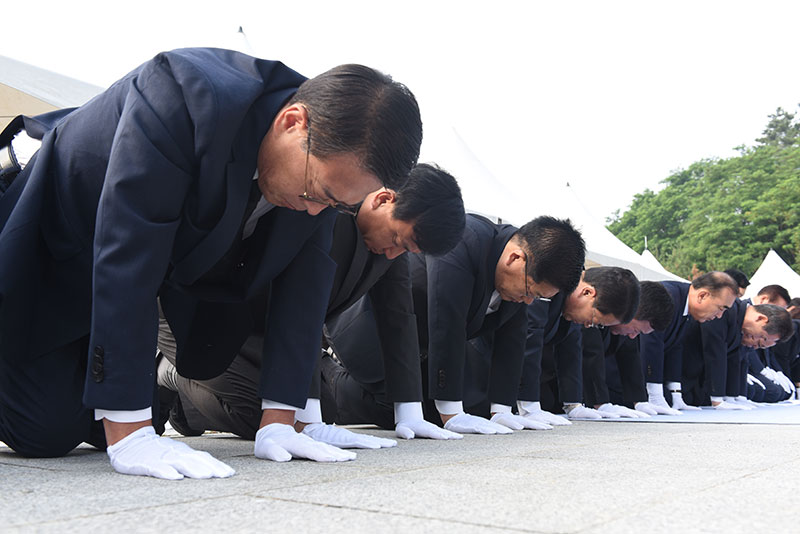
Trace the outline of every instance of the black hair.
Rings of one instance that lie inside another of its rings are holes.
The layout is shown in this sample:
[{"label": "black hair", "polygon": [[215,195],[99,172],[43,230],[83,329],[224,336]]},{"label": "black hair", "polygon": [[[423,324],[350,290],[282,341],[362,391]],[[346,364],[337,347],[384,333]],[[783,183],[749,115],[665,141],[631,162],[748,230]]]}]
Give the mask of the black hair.
[{"label": "black hair", "polygon": [[576,288],[580,280],[585,260],[585,243],[580,233],[572,225],[569,219],[563,220],[548,216],[539,216],[521,227],[513,236],[519,240],[530,256],[528,263],[528,274],[537,283],[545,282],[556,287],[560,292],[570,293]]},{"label": "black hair", "polygon": [[396,192],[396,199],[393,212],[393,218],[412,223],[415,242],[423,253],[435,256],[445,254],[454,248],[462,239],[466,220],[463,202],[460,189],[454,177],[438,167],[430,164],[419,164],[411,171],[407,183]]},{"label": "black hair", "polygon": [[768,321],[763,330],[770,335],[778,334],[780,338],[779,343],[788,340],[794,333],[794,329],[791,318],[788,312],[782,307],[770,304],[753,305],[753,307],[756,311],[766,316]]},{"label": "black hair", "polygon": [[736,296],[738,296],[739,286],[735,280],[727,273],[718,271],[714,271],[704,274],[694,279],[691,283],[692,287],[696,289],[706,289],[715,296],[722,290],[727,288]]},{"label": "black hair", "polygon": [[663,331],[668,327],[673,317],[674,311],[674,303],[669,293],[661,283],[650,281],[642,281],[640,285],[641,292],[639,306],[635,318],[642,321],[647,321],[654,330]]},{"label": "black hair", "polygon": [[727,269],[723,272],[732,277],[737,284],[739,288],[745,289],[751,284],[748,278],[740,269],[730,268],[732,269]]},{"label": "black hair", "polygon": [[758,293],[757,296],[767,295],[769,299],[770,303],[773,303],[779,298],[785,301],[788,305],[791,300],[790,296],[788,292],[785,288],[781,286],[776,284],[764,286]]},{"label": "black hair", "polygon": [[639,281],[630,270],[618,267],[608,266],[590,268],[584,272],[583,277],[584,282],[594,287],[596,291],[596,296],[594,308],[604,314],[610,314],[623,323],[627,323],[632,320],[639,305],[640,291]]},{"label": "black hair", "polygon": [[355,64],[347,64],[338,66],[304,82],[288,103],[302,103],[308,112],[310,148],[312,154],[320,158],[334,154],[353,153],[359,157],[362,167],[375,175],[387,188],[398,189],[403,185],[418,158],[422,137],[422,125],[418,103],[408,88],[375,69]]}]

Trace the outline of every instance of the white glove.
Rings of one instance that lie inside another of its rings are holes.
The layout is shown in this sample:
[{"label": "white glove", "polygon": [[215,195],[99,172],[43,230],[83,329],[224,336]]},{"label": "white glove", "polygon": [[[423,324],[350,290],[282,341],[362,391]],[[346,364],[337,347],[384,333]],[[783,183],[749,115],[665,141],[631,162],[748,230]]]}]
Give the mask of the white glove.
[{"label": "white glove", "polygon": [[[725,400],[721,400],[718,404],[713,405],[714,409],[719,410],[747,410],[751,408],[731,402]],[[726,397],[726,399],[730,399],[730,397]]]},{"label": "white glove", "polygon": [[444,428],[451,431],[461,433],[494,434],[510,434],[514,432],[507,427],[481,417],[462,412],[453,416],[445,423]]},{"label": "white glove", "polygon": [[776,371],[776,383],[782,387],[786,393],[790,395],[794,393],[795,387],[791,380],[781,371]]},{"label": "white glove", "polygon": [[745,396],[744,395],[740,395],[735,398],[735,402],[738,404],[750,407],[750,408],[755,409],[759,407],[760,405],[750,400]]},{"label": "white glove", "polygon": [[585,407],[581,404],[565,404],[564,408],[570,420],[598,420],[603,418],[603,415],[593,409]]},{"label": "white glove", "polygon": [[403,439],[425,438],[445,440],[450,439],[462,439],[463,436],[455,432],[450,431],[424,420],[422,412],[422,402],[394,402],[394,409],[396,425],[395,431],[397,436]]},{"label": "white glove", "polygon": [[337,447],[346,449],[349,448],[372,449],[388,448],[395,447],[398,443],[394,440],[356,433],[341,427],[318,422],[306,425],[302,432],[316,441],[328,444]]},{"label": "white glove", "polygon": [[278,423],[272,423],[261,428],[256,434],[254,452],[256,457],[280,462],[287,461],[293,458],[304,458],[321,462],[332,462],[354,460],[356,456],[355,452],[346,451],[322,442],[316,441],[306,434],[296,432],[294,428],[290,425]]},{"label": "white glove", "polygon": [[537,422],[544,423],[554,426],[564,426],[573,424],[567,418],[542,410],[541,407],[540,401],[526,401],[518,400],[517,404],[520,415],[526,418]]},{"label": "white glove", "polygon": [[236,473],[230,466],[212,457],[209,453],[195,450],[182,442],[163,437],[157,436],[152,425],[137,430],[113,445],[107,446],[107,452],[113,468],[119,473],[133,475],[142,475],[171,480],[178,480],[185,477],[196,478],[227,478]]},{"label": "white glove", "polygon": [[504,426],[514,430],[530,429],[535,430],[550,430],[553,428],[550,424],[538,422],[521,416],[512,414],[509,407],[504,407],[503,411],[498,411],[491,417],[490,421]]},{"label": "white glove", "polygon": [[726,404],[730,404],[735,406],[742,410],[751,410],[754,408],[746,404],[738,402],[737,397],[727,396],[722,398]]},{"label": "white glove", "polygon": [[700,410],[701,408],[694,406],[689,405],[684,402],[681,391],[680,392],[681,384],[678,382],[671,382],[667,384],[668,390],[671,390],[672,402],[672,407],[679,410],[689,411],[693,411]]},{"label": "white glove", "polygon": [[637,402],[634,406],[635,410],[639,411],[652,416],[660,414],[657,407],[645,401],[646,402]]},{"label": "white glove", "polygon": [[604,403],[597,409],[601,414],[607,413],[614,414],[619,417],[628,418],[645,418],[650,417],[650,414],[633,409],[630,409],[626,407],[609,403]]},{"label": "white glove", "polygon": [[672,395],[673,400],[672,404],[673,408],[680,410],[689,411],[697,411],[702,409],[696,406],[688,405],[683,401],[681,393],[673,392]]},{"label": "white glove", "polygon": [[766,388],[763,382],[757,378],[750,374],[747,374],[747,383],[750,385],[757,386],[761,388],[762,389],[766,389]]},{"label": "white glove", "polygon": [[648,395],[648,403],[657,410],[659,414],[668,415],[682,415],[682,412],[669,406],[666,401],[663,394],[663,385],[660,383],[647,383],[646,387]]}]

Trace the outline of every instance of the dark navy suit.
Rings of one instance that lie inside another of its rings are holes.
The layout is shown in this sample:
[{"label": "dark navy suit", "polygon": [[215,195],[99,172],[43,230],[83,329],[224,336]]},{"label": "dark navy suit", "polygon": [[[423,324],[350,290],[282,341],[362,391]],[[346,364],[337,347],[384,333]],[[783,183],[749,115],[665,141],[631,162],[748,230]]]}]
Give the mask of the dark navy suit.
[{"label": "dark navy suit", "polygon": [[[328,257],[334,213],[324,213],[319,217],[277,208],[261,219],[253,236],[261,248],[241,246],[241,227],[251,194],[259,146],[275,115],[305,79],[280,63],[256,59],[227,50],[185,49],[157,55],[82,107],[52,121],[53,114],[24,123],[29,132],[44,134],[42,147],[0,201],[0,355],[2,380],[24,375],[36,364],[37,389],[20,406],[16,393],[0,387],[0,437],[23,454],[62,454],[85,438],[85,428],[49,450],[43,430],[56,425],[60,430],[88,426],[92,408],[134,411],[152,405],[158,312],[156,299],[158,295],[177,337],[179,371],[188,376],[211,377],[225,369],[248,332],[252,318],[247,300],[271,291],[264,352],[269,370],[261,384],[261,397],[302,406],[319,349],[318,340],[335,265]],[[61,362],[68,358],[87,371],[84,387],[59,388],[66,370],[39,363],[45,356]],[[241,272],[218,272],[233,249],[248,259]],[[83,399],[82,406],[60,414],[64,394]],[[40,448],[25,448],[32,438]]]},{"label": "dark navy suit", "polygon": [[[517,229],[510,225],[495,224],[483,217],[468,213],[463,239],[453,250],[441,257],[435,257],[416,254],[411,256],[412,291],[417,319],[421,353],[427,357],[428,398],[439,400],[463,401],[465,407],[479,407],[480,415],[487,415],[488,403],[515,404],[524,353],[526,319],[525,304],[503,301],[496,312],[486,315],[495,286],[496,267],[505,246]],[[435,409],[428,404],[426,417],[433,422],[441,422]],[[469,344],[474,339],[478,346]]]},{"label": "dark navy suit", "polygon": [[710,405],[710,397],[736,396],[746,394],[742,389],[741,362],[743,357],[742,334],[741,330],[748,302],[737,299],[730,308],[726,310],[720,319],[701,323],[693,322],[689,327],[684,341],[682,383],[683,398],[687,403],[697,405]]},{"label": "dark navy suit", "polygon": [[582,328],[584,394],[584,401],[588,407],[608,403],[623,405],[633,408],[636,402],[644,402],[648,400],[642,368],[638,340],[619,335],[612,334],[610,328]]},{"label": "dark navy suit", "polygon": [[[690,284],[686,282],[664,281],[661,284],[666,288],[672,299],[674,306],[674,313],[673,318],[668,327],[662,331],[655,331],[649,334],[639,336],[640,349],[646,382],[653,383],[661,383],[665,385],[669,382],[680,382],[681,374],[683,338],[688,324],[692,319],[688,316],[683,315],[686,306]],[[667,394],[666,399],[672,398]]]},{"label": "dark navy suit", "polygon": [[[332,422],[353,423],[371,423],[393,429],[393,401],[421,401],[422,397],[415,317],[412,310],[411,285],[406,253],[390,261],[385,255],[374,254],[367,249],[354,217],[342,214],[337,216],[330,255],[337,265],[326,314],[326,330],[345,368],[325,357],[326,363],[336,368],[337,373],[326,373],[327,367],[323,365],[323,372],[333,384],[319,384],[320,368],[315,369],[313,384],[306,391],[309,398],[319,398],[322,386],[324,416]],[[200,381],[178,377],[177,385],[187,422],[190,428],[231,432],[247,439],[254,439],[260,423],[261,401],[257,390],[264,339],[263,329],[256,326],[228,369],[218,377]],[[336,404],[332,404],[326,394],[332,394]],[[256,311],[266,303],[258,301]],[[321,328],[315,339],[321,340]],[[335,417],[341,411],[341,421]]]},{"label": "dark navy suit", "polygon": [[581,362],[581,326],[562,318],[562,311],[566,296],[560,293],[549,300],[537,300],[527,306],[527,335],[522,379],[520,383],[519,400],[540,401],[543,409],[560,413],[562,402],[583,402]]}]

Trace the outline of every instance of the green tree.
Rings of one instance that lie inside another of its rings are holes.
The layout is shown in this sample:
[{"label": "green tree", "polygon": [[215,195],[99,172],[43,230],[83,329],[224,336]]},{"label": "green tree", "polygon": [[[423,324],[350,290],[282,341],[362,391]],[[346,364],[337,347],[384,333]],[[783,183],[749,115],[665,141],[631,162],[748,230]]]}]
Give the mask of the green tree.
[{"label": "green tree", "polygon": [[690,277],[693,266],[704,271],[736,267],[752,274],[771,247],[796,270],[800,270],[800,142],[800,125],[793,114],[778,108],[755,147],[738,147],[739,155],[731,158],[702,160],[674,173],[663,181],[666,187],[657,193],[647,190],[635,196],[630,208],[623,214],[616,213],[607,227],[624,242],[639,252],[643,249],[645,235],[658,260],[668,269],[681,276]]}]

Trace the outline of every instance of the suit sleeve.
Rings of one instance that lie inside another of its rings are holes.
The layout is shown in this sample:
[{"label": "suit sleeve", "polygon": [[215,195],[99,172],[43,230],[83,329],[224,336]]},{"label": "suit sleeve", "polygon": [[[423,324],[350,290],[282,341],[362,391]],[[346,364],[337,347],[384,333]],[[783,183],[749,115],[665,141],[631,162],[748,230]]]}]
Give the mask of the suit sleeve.
[{"label": "suit sleeve", "polygon": [[429,392],[431,398],[439,400],[461,401],[463,395],[467,325],[471,294],[475,283],[475,276],[459,260],[459,256],[466,256],[465,246],[463,242],[452,251],[443,257],[426,257],[427,271],[428,350]]},{"label": "suit sleeve", "polygon": [[639,345],[635,339],[623,338],[620,342],[615,355],[625,402],[631,407],[638,402],[644,402],[648,400],[639,349]]},{"label": "suit sleeve", "polygon": [[584,402],[590,407],[609,402],[609,394],[606,382],[605,363],[605,350],[601,330],[594,328],[582,328],[581,343],[583,361],[582,364],[584,395]]},{"label": "suit sleeve", "polygon": [[180,86],[165,63],[155,60],[143,67],[125,100],[112,146],[104,184],[97,209],[95,230],[90,349],[90,367],[99,363],[102,373],[88,373],[84,401],[88,407],[121,410],[145,409],[151,404],[158,317],[156,295],[165,273],[184,202],[193,179],[193,126]]},{"label": "suit sleeve", "polygon": [[370,291],[370,295],[380,339],[384,363],[387,398],[390,402],[418,402],[422,400],[422,389],[416,318],[413,311],[410,274],[407,254],[403,254],[392,262],[391,266]]},{"label": "suit sleeve", "polygon": [[664,334],[660,331],[655,331],[646,335],[640,335],[640,353],[645,365],[645,381],[651,383],[664,383],[664,364],[665,360],[664,347]]},{"label": "suit sleeve", "polygon": [[540,386],[542,355],[544,340],[544,330],[548,317],[549,304],[545,301],[537,300],[526,307],[526,316],[527,324],[523,366],[518,395],[519,400],[535,402],[540,400]]},{"label": "suit sleeve", "polygon": [[563,336],[558,341],[554,342],[554,358],[558,381],[559,397],[563,403],[583,403],[581,337],[581,325],[569,322],[562,318],[560,327],[566,329]]},{"label": "suit sleeve", "polygon": [[700,329],[702,341],[702,353],[705,369],[705,379],[709,395],[713,397],[720,397],[726,394],[726,382],[728,362],[728,355],[726,337],[728,325],[725,317],[717,320],[708,321],[700,324]]},{"label": "suit sleeve", "polygon": [[265,328],[261,382],[259,392],[261,398],[303,408],[309,391],[314,368],[320,356],[320,341],[322,336],[324,319],[337,264],[329,257],[335,213],[333,209],[316,216],[321,221],[315,231],[288,265],[272,282]]},{"label": "suit sleeve", "polygon": [[497,403],[509,406],[513,406],[516,402],[521,380],[523,362],[525,355],[525,349],[527,326],[527,305],[519,305],[517,310],[494,334],[493,355],[492,353],[489,389],[489,399],[491,403]]}]

